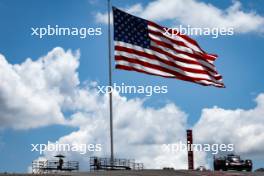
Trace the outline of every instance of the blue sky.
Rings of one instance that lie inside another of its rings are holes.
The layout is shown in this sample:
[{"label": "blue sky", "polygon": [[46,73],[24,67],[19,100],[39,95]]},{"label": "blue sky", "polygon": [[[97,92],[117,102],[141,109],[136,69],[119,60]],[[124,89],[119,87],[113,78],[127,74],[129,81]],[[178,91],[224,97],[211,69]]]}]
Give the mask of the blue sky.
[{"label": "blue sky", "polygon": [[[80,82],[89,81],[98,81],[99,85],[107,85],[108,78],[107,51],[107,30],[106,25],[97,22],[95,17],[98,12],[104,13],[106,10],[106,4],[98,1],[81,0],[77,1],[65,0],[38,0],[40,1],[28,0],[23,1],[15,0],[0,0],[0,53],[5,56],[8,62],[12,64],[19,64],[29,57],[35,60],[45,55],[55,47],[59,46],[65,49],[80,50],[81,54],[80,59],[80,65],[78,69]],[[215,40],[209,36],[195,37],[203,49],[211,53],[217,53],[219,57],[215,64],[218,70],[223,76],[226,87],[225,89],[220,89],[212,87],[205,87],[198,85],[172,79],[167,79],[131,72],[113,70],[113,82],[120,84],[124,83],[128,85],[168,85],[168,94],[157,94],[150,97],[144,102],[144,106],[158,108],[169,102],[175,103],[180,109],[188,114],[187,124],[191,127],[200,119],[202,109],[216,106],[225,109],[235,109],[240,108],[245,110],[254,108],[257,103],[253,101],[259,94],[263,92],[263,78],[264,72],[263,68],[264,62],[262,58],[262,51],[264,51],[263,38],[263,33],[254,31],[253,32],[237,33],[233,36],[221,36]],[[48,140],[53,141],[76,130],[76,128],[62,125],[52,125],[33,129],[19,130],[8,128],[0,129],[0,172],[26,172],[32,160],[36,159],[39,155],[30,151],[30,143],[47,143]],[[91,36],[84,39],[70,36],[52,36],[41,39],[31,35],[30,27],[38,27],[47,26],[47,24],[71,27],[101,27],[103,32],[102,36]],[[264,16],[264,2],[259,0],[251,1],[241,1],[243,11],[248,12],[254,10],[259,16]],[[113,0],[113,4],[118,7],[128,8],[128,7],[140,2],[145,7],[150,1],[146,0],[142,1],[121,1]],[[220,9],[225,9],[232,5],[232,1],[227,0],[223,1],[212,1],[206,0],[205,3],[210,3]],[[138,97],[145,98],[144,95],[133,94],[129,95],[123,95],[130,99]],[[158,21],[159,24],[167,25],[172,25],[171,20]],[[261,162],[258,161],[257,166],[261,166]]]}]

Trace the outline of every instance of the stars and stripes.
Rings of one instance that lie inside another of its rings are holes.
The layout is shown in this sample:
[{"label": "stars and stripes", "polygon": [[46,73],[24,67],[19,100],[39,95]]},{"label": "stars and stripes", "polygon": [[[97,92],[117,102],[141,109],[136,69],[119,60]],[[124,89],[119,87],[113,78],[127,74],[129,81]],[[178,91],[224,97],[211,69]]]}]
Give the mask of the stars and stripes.
[{"label": "stars and stripes", "polygon": [[215,66],[213,64],[217,56],[212,54],[209,54],[202,50],[195,40],[192,39],[185,35],[178,34],[176,35],[172,35],[172,29],[162,27],[154,23],[126,13],[114,7],[113,6],[114,26],[114,34],[115,54],[116,68],[131,71],[135,71],[164,77],[180,79],[181,80],[193,82],[203,85],[208,86],[210,85],[218,87],[224,87],[221,75],[217,73]]}]

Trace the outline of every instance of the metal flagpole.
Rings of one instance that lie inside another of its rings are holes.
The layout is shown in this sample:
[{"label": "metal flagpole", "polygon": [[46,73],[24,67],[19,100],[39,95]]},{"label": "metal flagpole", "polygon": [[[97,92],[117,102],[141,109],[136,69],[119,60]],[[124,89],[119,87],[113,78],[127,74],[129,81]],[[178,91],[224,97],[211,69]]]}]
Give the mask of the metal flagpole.
[{"label": "metal flagpole", "polygon": [[113,115],[112,98],[112,73],[111,56],[111,48],[112,50],[111,43],[111,35],[110,20],[111,4],[110,0],[108,0],[108,50],[109,64],[109,85],[111,90],[109,92],[109,101],[110,119],[110,138],[111,156],[111,165],[115,164],[114,163],[114,154],[113,137]]}]

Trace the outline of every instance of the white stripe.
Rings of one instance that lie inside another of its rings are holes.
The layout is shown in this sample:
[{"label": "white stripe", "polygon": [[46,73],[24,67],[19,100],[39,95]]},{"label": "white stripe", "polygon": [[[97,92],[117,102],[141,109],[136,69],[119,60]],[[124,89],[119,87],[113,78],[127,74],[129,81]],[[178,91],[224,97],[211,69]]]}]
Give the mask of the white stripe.
[{"label": "white stripe", "polygon": [[[190,64],[188,64],[181,62],[176,61],[169,57],[165,55],[158,53],[157,52],[157,56],[160,57],[161,60],[170,61],[179,66],[183,67],[183,70],[184,68],[189,69],[187,68],[196,69],[202,71],[208,71],[204,69],[202,69],[204,68],[198,65]],[[123,55],[124,52],[125,54],[128,52],[115,50],[115,55],[119,55],[126,56],[126,55]],[[161,62],[156,60],[150,59],[152,62],[156,62],[156,65],[160,65],[158,64],[163,62]],[[208,70],[209,74],[213,77],[214,76],[219,76],[219,74],[215,74],[209,71]],[[169,67],[173,67],[174,69],[174,66],[169,65],[165,63],[162,63],[168,65]],[[206,73],[200,73],[198,74],[209,75]],[[126,57],[134,57],[132,56],[128,56],[129,52]],[[182,71],[186,72],[184,70]],[[152,55],[154,54],[149,54]]]},{"label": "white stripe", "polygon": [[[165,43],[172,44],[173,44],[175,48],[175,44],[177,46],[182,46],[179,49],[179,50],[188,52],[189,53],[194,54],[193,50],[194,51],[201,53],[204,53],[200,48],[195,45],[192,45],[194,44],[188,42],[188,41],[181,37],[176,35],[170,36],[164,31],[161,30],[153,26],[148,25],[148,29],[151,31],[153,31],[163,33],[161,34],[165,36],[161,38],[163,39],[161,40],[168,41]],[[179,45],[177,45],[165,38],[167,37],[171,39],[176,41],[180,41],[185,43],[187,47],[183,46]],[[210,54],[206,54],[209,56],[213,58],[214,60],[206,59],[208,62],[213,63],[216,58],[217,58],[217,57]],[[158,36],[154,34],[148,34],[151,36],[161,37],[162,36]],[[186,47],[187,48],[189,48],[187,50]],[[191,49],[189,50],[188,50],[189,49]]]},{"label": "white stripe", "polygon": [[184,43],[187,46],[195,51],[202,53],[203,53],[202,49],[201,51],[200,48],[193,44],[189,42],[183,38],[177,35],[170,35],[164,31],[161,30],[153,26],[149,25],[148,24],[148,29],[152,31],[159,32],[166,36],[167,37],[171,39],[176,41],[180,41]]},{"label": "white stripe", "polygon": [[[133,49],[138,51],[148,53],[146,54],[156,55],[161,58],[168,59],[166,60],[171,60],[175,61],[175,63],[177,62],[177,64],[181,61],[176,61],[172,58],[164,54],[157,52],[156,51],[144,48],[138,46],[123,42],[119,41],[115,41],[115,45],[116,45],[128,48]],[[174,51],[167,48],[165,48],[156,44],[157,43],[151,43],[151,45],[152,45],[163,50],[164,51],[173,55],[177,57],[189,60],[198,62],[202,65],[206,66],[212,69],[213,70],[215,70],[215,68],[211,66],[211,65],[206,62],[202,60],[193,58],[184,54],[181,54],[177,53]],[[186,67],[193,68],[198,67],[202,68],[203,67],[197,64],[191,64],[182,62],[180,63],[184,63]]]},{"label": "white stripe", "polygon": [[193,81],[199,83],[203,83],[207,85],[211,85],[223,87],[223,85],[214,83],[212,82],[210,82],[206,80],[202,80],[198,81]]},{"label": "white stripe", "polygon": [[[152,51],[154,52],[150,53],[146,53],[149,54],[150,54],[150,55],[159,57],[160,59],[165,61],[169,61],[173,63],[182,67],[187,68],[195,69],[203,71],[207,71],[205,68],[200,65],[196,64],[192,64],[184,62],[178,61],[174,59],[167,55],[157,52],[153,50]],[[215,74],[211,72],[208,69],[208,71],[211,75],[215,75]],[[143,52],[145,53],[147,52],[141,51],[139,52]],[[140,50],[135,50],[137,51],[138,51]],[[124,47],[127,48],[129,47]],[[136,49],[132,49],[134,50]]]},{"label": "white stripe", "polygon": [[167,44],[172,46],[174,48],[181,51],[191,53],[189,54],[194,54],[193,50],[184,46],[178,45],[174,43],[163,37],[154,35],[154,34],[149,33],[149,37],[154,40],[158,40],[159,41]]},{"label": "white stripe", "polygon": [[122,56],[130,58],[130,59],[137,60],[149,63],[154,65],[159,66],[166,69],[177,72],[177,73],[182,75],[185,76],[193,78],[207,79],[211,80],[215,82],[218,82],[215,78],[211,77],[206,74],[196,73],[185,71],[180,69],[163,63],[155,60],[150,59],[146,57],[141,56],[134,54],[129,53],[120,51],[115,51],[115,55],[118,56]]},{"label": "white stripe", "polygon": [[[150,67],[145,67],[139,64],[127,62],[128,61],[116,61],[117,66],[118,65],[125,66],[138,69],[139,70],[143,71],[147,73],[152,74],[163,76],[175,78],[177,78],[177,77],[171,74],[157,70],[149,68]],[[193,82],[206,84],[207,85],[222,86],[221,84],[217,84],[212,82],[210,82],[206,80],[198,80],[200,81],[193,80]]]},{"label": "white stripe", "polygon": [[200,64],[209,68],[215,71],[216,71],[215,67],[207,62],[201,59],[191,57],[185,54],[175,52],[175,51],[169,48],[165,47],[159,45],[154,42],[152,42],[151,45],[155,47],[159,48],[164,51],[177,57],[190,60],[193,61],[199,62]]},{"label": "white stripe", "polygon": [[135,68],[149,73],[163,76],[171,77],[175,77],[175,76],[169,73],[160,71],[160,70],[153,69],[148,67],[145,67],[141,65],[136,63],[132,63],[125,61],[116,61],[117,66],[118,65],[122,65]]}]

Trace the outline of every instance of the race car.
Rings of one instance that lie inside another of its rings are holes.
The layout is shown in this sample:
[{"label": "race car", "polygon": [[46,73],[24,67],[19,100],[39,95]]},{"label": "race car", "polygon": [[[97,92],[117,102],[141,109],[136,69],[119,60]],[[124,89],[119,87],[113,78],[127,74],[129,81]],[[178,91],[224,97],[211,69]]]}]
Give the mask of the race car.
[{"label": "race car", "polygon": [[214,158],[214,170],[216,171],[221,170],[225,171],[230,170],[242,171],[244,170],[249,172],[253,170],[252,169],[253,165],[252,160],[246,159],[248,160],[241,160],[239,155],[229,154],[228,156],[222,157]]}]

